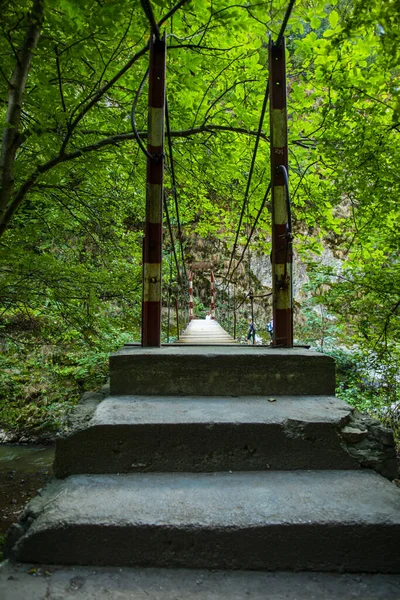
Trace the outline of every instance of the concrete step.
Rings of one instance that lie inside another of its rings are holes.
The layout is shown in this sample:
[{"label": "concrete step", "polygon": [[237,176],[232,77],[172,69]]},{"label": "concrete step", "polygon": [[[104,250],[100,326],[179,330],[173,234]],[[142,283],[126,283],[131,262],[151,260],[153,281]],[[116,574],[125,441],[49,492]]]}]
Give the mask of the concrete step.
[{"label": "concrete step", "polygon": [[5,561],[0,566],[0,599],[5,600],[124,600],[189,600],[367,600],[400,600],[400,575],[392,574],[381,575],[365,574],[300,572],[216,571],[193,569],[185,569],[71,566],[46,566],[15,564]]},{"label": "concrete step", "polygon": [[193,395],[208,396],[296,395],[333,395],[335,390],[335,367],[333,358],[323,354],[300,348],[285,349],[251,346],[204,346],[198,347],[186,346],[182,344],[155,348],[143,348],[139,346],[127,346],[110,356],[110,387],[112,395],[136,395],[187,396]]},{"label": "concrete step", "polygon": [[375,473],[364,471],[309,471],[257,473],[182,474],[76,475],[64,480],[54,480],[29,504],[18,525],[14,526],[8,538],[6,555],[17,561],[47,564],[113,565],[226,569],[297,570],[398,573],[400,569],[400,489]]},{"label": "concrete step", "polygon": [[98,407],[87,428],[59,439],[57,443],[54,469],[57,477],[80,473],[128,473],[146,471],[186,471],[201,472],[218,471],[316,469],[359,469],[359,465],[349,454],[340,432],[350,419],[353,409],[335,397],[246,397],[233,398],[219,397],[160,397],[120,396],[106,398]]}]

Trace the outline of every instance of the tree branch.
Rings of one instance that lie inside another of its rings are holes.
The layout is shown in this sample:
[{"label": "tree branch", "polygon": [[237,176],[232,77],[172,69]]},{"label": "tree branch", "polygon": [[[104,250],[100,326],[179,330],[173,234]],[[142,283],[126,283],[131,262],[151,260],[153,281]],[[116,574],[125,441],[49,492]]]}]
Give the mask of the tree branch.
[{"label": "tree branch", "polygon": [[238,85],[249,83],[257,81],[256,79],[244,79],[246,80],[237,81],[223,91],[208,107],[204,116],[204,123],[205,121],[206,123],[209,118],[209,114],[210,112],[213,108],[226,94],[232,90]]},{"label": "tree branch", "polygon": [[[122,67],[118,73],[105,84],[93,97],[90,101],[80,112],[70,124],[67,135],[65,137],[61,150],[62,154],[64,152],[71,136],[76,127],[86,114],[123,75],[127,72],[140,57],[147,53],[150,44],[148,43],[139,51]],[[188,0],[180,0],[157,24],[158,28],[175,13],[179,8],[185,4]]]},{"label": "tree branch", "polygon": [[33,54],[40,36],[44,14],[44,0],[33,0],[32,10],[28,18],[28,27],[16,63],[10,82],[8,98],[8,105],[6,117],[6,125],[3,132],[3,136],[0,163],[0,220],[5,211],[14,190],[14,165],[16,153],[20,143],[19,127],[20,127],[23,97]]},{"label": "tree branch", "polygon": [[[25,181],[15,193],[14,190],[14,166],[16,153],[18,148],[25,138],[19,132],[21,117],[23,96],[32,59],[33,52],[37,45],[40,36],[44,15],[44,0],[33,0],[32,10],[28,19],[28,28],[20,51],[16,58],[16,65],[11,79],[6,124],[3,135],[2,152],[0,162],[0,237],[7,228],[12,218],[25,197],[40,176],[53,168],[60,163],[72,160],[88,152],[100,150],[104,147],[122,142],[134,138],[133,134],[125,134],[109,137],[70,153],[65,152],[68,143],[76,127],[89,111],[124,74],[147,52],[149,47],[148,43],[140,50],[105,84],[94,95],[69,124],[68,130],[62,144],[58,155],[44,164],[38,166]],[[179,0],[175,6],[161,18],[157,25],[159,27],[164,23],[181,7],[189,0]],[[61,83],[61,76],[58,51],[56,51],[58,80],[63,110],[67,111]]]},{"label": "tree branch", "polygon": [[58,51],[57,46],[55,46],[56,62],[57,71],[59,87],[60,94],[63,111],[66,112],[66,106],[63,91],[60,63],[59,59],[59,55]]},{"label": "tree branch", "polygon": [[[70,153],[60,153],[55,157],[46,163],[39,166],[21,186],[15,195],[13,200],[10,204],[0,224],[0,238],[7,228],[10,222],[26,195],[32,188],[35,184],[38,178],[55,167],[59,164],[71,161],[91,152],[96,152],[113,145],[115,146],[130,140],[135,140],[135,134],[132,132],[115,135],[108,137]],[[171,136],[184,138],[203,133],[211,133],[219,131],[236,133],[253,136],[257,136],[257,132],[238,127],[209,124],[186,130],[171,131]],[[139,137],[143,138],[147,138],[147,131],[138,132]],[[260,138],[266,141],[270,140],[265,134],[261,134]]]},{"label": "tree branch", "polygon": [[200,46],[197,44],[181,44],[177,45],[169,45],[167,49],[186,49],[210,51],[221,53],[224,53],[238,48],[242,48],[243,44],[238,45],[234,45],[230,47],[225,48],[221,48],[205,46]]}]

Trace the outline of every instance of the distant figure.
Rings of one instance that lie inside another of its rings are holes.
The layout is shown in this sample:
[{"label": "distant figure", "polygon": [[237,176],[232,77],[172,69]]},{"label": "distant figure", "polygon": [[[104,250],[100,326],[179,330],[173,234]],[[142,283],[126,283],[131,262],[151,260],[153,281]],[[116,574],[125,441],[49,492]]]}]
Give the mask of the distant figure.
[{"label": "distant figure", "polygon": [[205,319],[208,320],[212,320],[212,317],[210,311],[207,311],[207,313]]},{"label": "distant figure", "polygon": [[247,341],[248,345],[254,345],[255,334],[256,330],[255,324],[253,322],[252,317],[249,316],[248,327],[247,337]]},{"label": "distant figure", "polygon": [[273,340],[273,318],[271,318],[271,320],[267,323],[266,327],[267,331],[270,335],[271,341]]}]

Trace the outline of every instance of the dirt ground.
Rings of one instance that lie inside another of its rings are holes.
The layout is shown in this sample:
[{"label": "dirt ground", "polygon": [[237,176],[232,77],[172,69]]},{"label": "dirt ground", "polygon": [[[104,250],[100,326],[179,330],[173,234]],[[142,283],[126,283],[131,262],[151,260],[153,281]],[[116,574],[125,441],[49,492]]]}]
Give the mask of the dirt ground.
[{"label": "dirt ground", "polygon": [[54,446],[10,445],[0,445],[0,558],[5,535],[11,524],[16,522],[26,503],[37,494],[51,476],[54,451]]}]

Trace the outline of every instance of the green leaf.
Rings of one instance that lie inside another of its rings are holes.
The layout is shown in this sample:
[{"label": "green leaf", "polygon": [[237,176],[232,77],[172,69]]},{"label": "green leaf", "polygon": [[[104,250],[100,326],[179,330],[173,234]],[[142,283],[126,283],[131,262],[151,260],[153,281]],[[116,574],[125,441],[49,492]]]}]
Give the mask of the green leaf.
[{"label": "green leaf", "polygon": [[314,16],[311,19],[310,23],[312,28],[317,30],[320,26],[321,25],[321,21],[318,17]]},{"label": "green leaf", "polygon": [[339,21],[339,15],[337,11],[336,10],[332,10],[329,15],[329,22],[330,26],[334,29],[335,28]]}]

